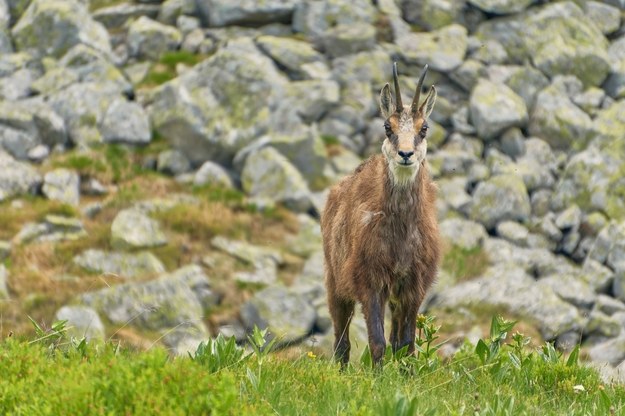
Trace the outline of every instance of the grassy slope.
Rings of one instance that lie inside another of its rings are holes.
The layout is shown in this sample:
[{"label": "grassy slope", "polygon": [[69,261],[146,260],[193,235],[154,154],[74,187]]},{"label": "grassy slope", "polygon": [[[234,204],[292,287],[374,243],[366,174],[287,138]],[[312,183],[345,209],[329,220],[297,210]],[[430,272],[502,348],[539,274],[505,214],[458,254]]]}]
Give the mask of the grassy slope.
[{"label": "grassy slope", "polygon": [[[172,178],[140,167],[145,157],[154,157],[168,145],[164,139],[156,138],[148,147],[131,149],[115,145],[106,145],[88,152],[73,151],[52,157],[42,167],[43,172],[60,167],[72,169],[85,178],[95,178],[110,188],[111,192],[105,196],[82,196],[80,207],[73,207],[37,196],[23,196],[14,200],[0,202],[0,240],[11,240],[26,223],[42,221],[47,214],[79,216],[89,236],[79,240],[51,243],[14,244],[9,258],[4,262],[9,271],[9,301],[0,302],[0,334],[33,335],[28,315],[43,325],[50,324],[57,309],[70,302],[78,294],[123,282],[119,277],[89,272],[73,264],[72,258],[88,248],[110,250],[110,225],[119,211],[132,206],[135,202],[157,198],[167,199],[178,194],[194,195],[200,203],[178,205],[171,209],[153,214],[160,222],[169,239],[169,244],[152,250],[170,271],[208,256],[222,254],[211,247],[210,241],[216,234],[283,249],[286,239],[297,232],[298,226],[295,215],[280,207],[260,213],[240,191],[179,184]],[[252,291],[238,286],[228,277],[233,270],[243,269],[247,266],[233,259],[231,263],[207,269],[214,287],[225,296],[220,312],[224,320],[236,313],[239,305]],[[289,258],[290,262],[280,269],[281,277],[287,278],[300,270],[302,260]],[[92,219],[79,214],[80,209],[93,202],[102,203],[102,211]],[[214,314],[207,318],[208,324],[218,317]],[[117,333],[117,328],[111,327],[108,334]],[[149,279],[155,276],[147,276],[139,280]]]},{"label": "grassy slope", "polygon": [[[594,371],[567,361],[548,348],[537,351],[523,350],[518,363],[510,357],[522,351],[511,344],[502,346],[498,353],[483,363],[474,349],[468,345],[449,362],[443,362],[434,355],[429,359],[412,357],[395,360],[389,359],[381,371],[370,371],[358,363],[343,372],[330,361],[316,357],[311,353],[288,359],[278,354],[255,353],[231,363],[223,343],[218,354],[208,354],[212,359],[170,358],[165,351],[158,349],[141,352],[118,349],[112,344],[81,348],[69,343],[51,352],[53,343],[21,341],[10,339],[0,343],[0,414],[182,414],[250,414],[311,415],[352,414],[356,415],[469,414],[491,415],[508,414],[546,415],[551,414],[622,414],[625,410],[625,389],[621,386],[604,386]],[[487,338],[486,346],[493,343]]]}]

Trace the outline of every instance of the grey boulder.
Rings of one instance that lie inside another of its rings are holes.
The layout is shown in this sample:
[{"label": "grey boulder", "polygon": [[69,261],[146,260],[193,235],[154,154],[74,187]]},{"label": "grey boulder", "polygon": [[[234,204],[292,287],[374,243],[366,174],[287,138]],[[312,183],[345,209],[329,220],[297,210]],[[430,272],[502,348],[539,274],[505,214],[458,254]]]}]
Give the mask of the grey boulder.
[{"label": "grey boulder", "polygon": [[108,35],[104,26],[92,19],[85,4],[77,1],[51,0],[33,0],[15,25],[11,30],[15,44],[18,50],[34,50],[39,56],[50,55],[59,57],[76,44],[84,44],[102,52],[111,53],[111,48]]},{"label": "grey boulder", "polygon": [[485,79],[480,79],[471,94],[469,107],[471,120],[477,131],[480,137],[487,140],[496,137],[498,134],[511,127],[522,127],[528,122],[528,113],[524,100],[516,94],[507,86],[493,83]]},{"label": "grey boulder", "polygon": [[95,249],[89,249],[73,258],[73,263],[91,272],[113,275],[123,278],[130,278],[139,277],[145,275],[161,273],[165,272],[165,268],[161,261],[153,254],[147,251],[135,253],[109,252]]},{"label": "grey boulder", "polygon": [[42,183],[42,178],[35,168],[29,164],[17,161],[8,154],[0,150],[0,202],[13,196],[35,191],[38,186]]},{"label": "grey boulder", "polygon": [[66,326],[68,335],[77,339],[85,338],[89,341],[103,341],[105,334],[105,328],[97,312],[92,308],[81,306],[63,306],[56,312],[55,319],[67,321]]},{"label": "grey boulder", "polygon": [[145,248],[161,246],[167,243],[167,239],[160,227],[157,221],[156,221],[140,211],[135,209],[127,209],[119,212],[111,224],[111,246],[116,249]]},{"label": "grey boulder", "polygon": [[256,293],[254,297],[243,305],[241,309],[241,317],[244,324],[249,331],[255,326],[262,329],[267,328],[278,341],[278,345],[287,345],[301,340],[311,332],[316,319],[316,313],[314,308],[302,295],[294,293],[281,286],[273,286]]},{"label": "grey boulder", "polygon": [[44,181],[42,189],[43,194],[50,200],[54,200],[74,206],[79,205],[80,195],[80,178],[78,174],[71,170],[63,168],[59,168],[46,173],[44,177]]},{"label": "grey boulder", "polygon": [[516,176],[509,174],[503,174],[491,178],[486,181],[479,183],[473,195],[473,199],[469,209],[469,214],[470,218],[481,223],[488,229],[494,228],[498,222],[505,220],[510,220],[523,221],[529,218],[531,210],[529,199],[525,185],[521,179]]}]

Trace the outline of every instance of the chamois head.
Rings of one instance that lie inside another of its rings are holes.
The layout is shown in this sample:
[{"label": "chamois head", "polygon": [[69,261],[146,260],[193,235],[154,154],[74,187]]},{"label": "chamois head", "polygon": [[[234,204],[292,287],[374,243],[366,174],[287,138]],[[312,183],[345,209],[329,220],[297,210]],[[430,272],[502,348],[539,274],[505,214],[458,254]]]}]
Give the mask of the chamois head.
[{"label": "chamois head", "polygon": [[387,138],[383,141],[382,150],[388,162],[390,171],[396,184],[407,184],[412,183],[420,167],[426,156],[427,146],[426,136],[428,127],[427,119],[432,111],[437,95],[435,87],[432,85],[425,100],[419,107],[420,94],[428,67],[426,64],[418,81],[414,98],[410,106],[404,106],[402,103],[397,72],[397,63],[393,64],[393,75],[395,91],[395,100],[393,101],[388,82],[381,91],[380,102],[381,111],[385,119],[384,125]]}]

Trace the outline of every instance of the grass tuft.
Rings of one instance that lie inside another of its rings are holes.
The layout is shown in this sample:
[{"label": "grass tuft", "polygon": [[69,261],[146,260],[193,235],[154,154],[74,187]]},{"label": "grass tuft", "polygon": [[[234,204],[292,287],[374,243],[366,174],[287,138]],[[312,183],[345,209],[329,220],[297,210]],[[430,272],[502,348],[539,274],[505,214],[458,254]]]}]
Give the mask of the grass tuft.
[{"label": "grass tuft", "polygon": [[478,277],[487,269],[489,262],[487,253],[480,247],[470,249],[466,249],[453,245],[448,245],[444,250],[441,268],[455,277],[456,281],[463,281]]}]

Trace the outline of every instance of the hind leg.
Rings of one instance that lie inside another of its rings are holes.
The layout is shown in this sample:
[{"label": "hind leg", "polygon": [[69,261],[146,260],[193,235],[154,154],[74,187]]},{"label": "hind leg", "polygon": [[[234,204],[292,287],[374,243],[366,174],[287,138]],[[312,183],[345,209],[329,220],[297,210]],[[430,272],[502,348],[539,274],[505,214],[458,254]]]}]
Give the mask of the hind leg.
[{"label": "hind leg", "polygon": [[349,329],[354,310],[354,301],[347,301],[336,296],[329,295],[329,308],[331,317],[333,322],[335,339],[334,346],[334,353],[335,359],[345,366],[349,361],[350,350]]}]

